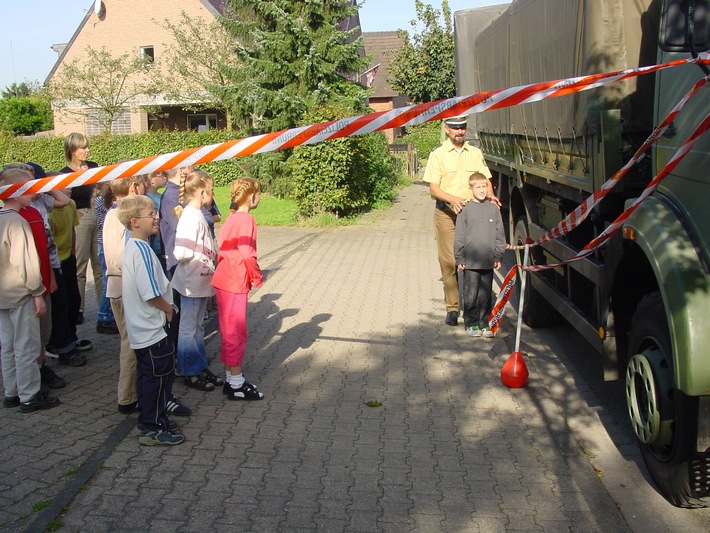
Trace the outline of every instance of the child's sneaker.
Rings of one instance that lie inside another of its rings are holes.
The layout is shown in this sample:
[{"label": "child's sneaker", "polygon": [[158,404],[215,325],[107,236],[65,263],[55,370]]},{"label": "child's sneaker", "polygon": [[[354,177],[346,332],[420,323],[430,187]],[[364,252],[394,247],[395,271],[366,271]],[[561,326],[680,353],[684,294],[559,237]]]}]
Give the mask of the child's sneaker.
[{"label": "child's sneaker", "polygon": [[[180,425],[176,422],[172,420],[168,420],[168,431],[173,434],[177,433],[180,429]],[[136,429],[139,434],[140,435],[149,430],[139,421],[136,426]]]},{"label": "child's sneaker", "polygon": [[57,359],[59,358],[59,355],[56,350],[53,346],[49,345],[45,347],[45,356],[50,358]]},{"label": "child's sneaker", "polygon": [[139,444],[148,446],[165,445],[171,446],[182,443],[185,439],[183,435],[178,433],[173,433],[169,431],[159,430],[161,431],[149,430],[145,430],[140,433],[139,440]]},{"label": "child's sneaker", "polygon": [[93,344],[90,340],[86,339],[81,339],[83,340],[77,340],[75,341],[76,349],[79,351],[88,351],[92,349],[93,349]]},{"label": "child's sneaker", "polygon": [[19,396],[12,396],[10,397],[4,397],[3,403],[3,407],[6,408],[15,408],[20,406],[21,404]]},{"label": "child's sneaker", "polygon": [[166,413],[170,415],[182,417],[186,417],[191,415],[191,409],[185,405],[175,396],[171,396],[168,400],[166,406]]},{"label": "child's sneaker", "polygon": [[33,395],[28,401],[20,403],[20,411],[24,413],[29,413],[40,410],[50,409],[59,405],[60,401],[57,397],[49,396],[41,391]]},{"label": "child's sneaker", "polygon": [[466,332],[468,336],[475,337],[480,337],[481,335],[481,331],[479,327],[477,326],[466,327]]},{"label": "child's sneaker", "polygon": [[491,338],[495,337],[495,335],[492,331],[490,327],[484,327],[481,332],[481,336],[485,338]]}]

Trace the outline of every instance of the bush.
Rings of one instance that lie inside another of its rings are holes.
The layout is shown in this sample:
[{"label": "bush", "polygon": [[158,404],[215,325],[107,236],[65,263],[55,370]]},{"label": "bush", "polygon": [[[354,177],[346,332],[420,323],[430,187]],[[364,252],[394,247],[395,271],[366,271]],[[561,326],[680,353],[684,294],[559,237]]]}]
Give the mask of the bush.
[{"label": "bush", "polygon": [[0,130],[11,132],[20,135],[30,135],[42,131],[50,130],[53,126],[53,120],[51,106],[49,100],[45,98],[33,96],[10,98],[0,99]]},{"label": "bush", "polygon": [[[312,145],[305,145],[294,148],[289,163],[291,174],[292,196],[297,202],[299,216],[311,217],[330,212],[338,217],[347,216],[371,207],[381,201],[390,201],[394,199],[397,180],[384,134],[376,132],[366,135],[336,139]],[[342,106],[330,105],[309,114],[306,118],[308,125],[350,116],[352,111]]]},{"label": "bush", "polygon": [[428,158],[430,152],[441,144],[441,135],[442,129],[440,121],[432,121],[420,125],[408,126],[406,129],[406,134],[399,139],[398,142],[412,144],[417,151],[419,158],[424,159]]}]

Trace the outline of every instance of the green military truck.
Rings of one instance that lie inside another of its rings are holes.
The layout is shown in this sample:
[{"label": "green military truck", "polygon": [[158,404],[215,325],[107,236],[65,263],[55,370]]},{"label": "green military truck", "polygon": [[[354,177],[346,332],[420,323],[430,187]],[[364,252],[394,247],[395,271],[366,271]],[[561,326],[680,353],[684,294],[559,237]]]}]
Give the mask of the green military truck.
[{"label": "green military truck", "polygon": [[[630,419],[651,477],[668,500],[679,507],[698,507],[710,504],[710,137],[708,133],[624,224],[623,228],[598,253],[530,276],[522,316],[530,327],[544,326],[563,317],[603,356],[605,379],[624,379]],[[469,131],[478,139],[494,177],[496,190],[509,214],[511,239],[522,244],[528,236],[537,241],[623,166],[692,85],[708,73],[698,65],[676,67],[577,94],[469,116]],[[516,0],[508,5],[458,11],[454,16],[457,69],[457,93],[461,95],[589,74],[609,72],[691,57],[710,48],[710,0]],[[710,111],[710,83],[691,100],[654,147],[578,227],[564,237],[531,249],[534,264],[552,264],[566,261],[605,229],[641,192]]]}]

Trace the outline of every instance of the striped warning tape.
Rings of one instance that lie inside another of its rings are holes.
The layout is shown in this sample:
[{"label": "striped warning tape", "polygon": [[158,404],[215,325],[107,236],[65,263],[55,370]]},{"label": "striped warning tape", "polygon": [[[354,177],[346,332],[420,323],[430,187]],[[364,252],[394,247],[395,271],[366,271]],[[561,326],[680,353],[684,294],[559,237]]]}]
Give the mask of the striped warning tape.
[{"label": "striped warning tape", "polygon": [[692,64],[710,64],[710,54],[704,53],[692,58],[616,72],[591,75],[526,85],[443,100],[291,129],[135,160],[12,185],[0,187],[0,199],[44,192],[60,188],[70,188],[158,171],[184,167],[262,153],[344,137],[369,133],[376,131],[480,112],[533,102],[596,88],[619,81],[677,66]]},{"label": "striped warning tape", "polygon": [[[621,228],[623,224],[639,206],[653,191],[658,184],[673,171],[687,153],[691,151],[699,138],[710,129],[710,112],[684,142],[665,166],[649,183],[636,200],[622,213],[599,235],[585,246],[574,256],[567,260],[553,264],[522,266],[514,265],[504,280],[505,290],[501,290],[491,313],[490,318],[490,326],[493,331],[497,330],[503,315],[502,310],[510,298],[515,280],[514,274],[517,268],[521,268],[527,271],[534,272],[560,267],[589,256],[596,252],[613,235]],[[531,244],[510,246],[509,249],[522,249],[527,245],[540,244],[541,240]],[[512,276],[512,281],[508,280]]]}]

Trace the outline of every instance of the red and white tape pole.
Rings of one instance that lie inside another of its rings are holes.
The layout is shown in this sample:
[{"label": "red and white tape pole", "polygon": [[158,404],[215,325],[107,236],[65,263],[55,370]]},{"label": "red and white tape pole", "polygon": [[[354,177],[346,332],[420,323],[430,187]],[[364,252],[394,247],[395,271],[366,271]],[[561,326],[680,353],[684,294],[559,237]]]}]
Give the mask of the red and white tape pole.
[{"label": "red and white tape pole", "polygon": [[262,153],[344,137],[474,113],[533,102],[600,87],[604,85],[673,67],[697,63],[710,64],[710,54],[704,52],[699,57],[611,73],[606,73],[532,84],[449,99],[333,121],[230,141],[71,173],[28,182],[0,187],[0,199],[113,180],[156,171],[173,169]]}]

